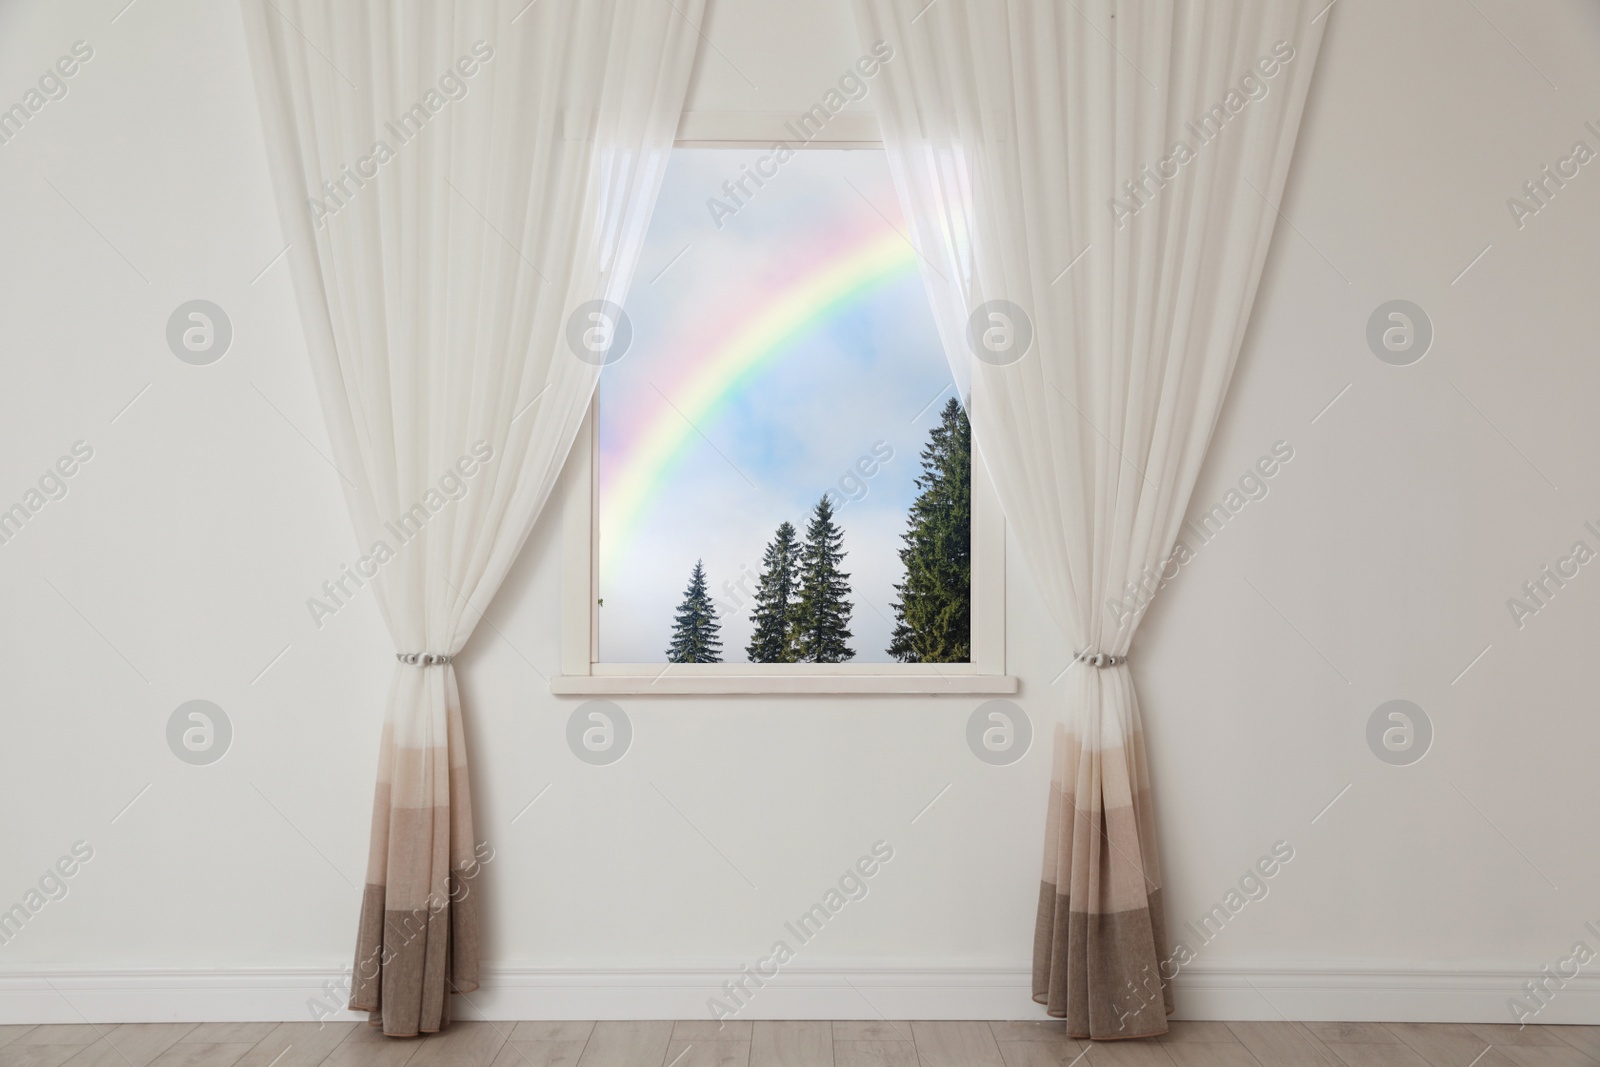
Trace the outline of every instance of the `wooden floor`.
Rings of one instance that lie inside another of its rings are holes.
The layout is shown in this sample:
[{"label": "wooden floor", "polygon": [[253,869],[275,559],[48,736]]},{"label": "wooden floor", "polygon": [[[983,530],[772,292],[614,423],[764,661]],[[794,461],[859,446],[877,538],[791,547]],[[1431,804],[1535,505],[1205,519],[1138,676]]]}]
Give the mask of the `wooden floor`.
[{"label": "wooden floor", "polygon": [[1157,1040],[1085,1044],[1063,1037],[1056,1022],[728,1022],[634,1022],[458,1022],[441,1034],[413,1040],[385,1039],[361,1023],[245,1023],[0,1026],[0,1067],[489,1067],[1068,1067],[1444,1067],[1597,1067],[1600,1063],[1600,1026],[1517,1026],[1485,1024],[1267,1023],[1173,1022],[1171,1034]]}]

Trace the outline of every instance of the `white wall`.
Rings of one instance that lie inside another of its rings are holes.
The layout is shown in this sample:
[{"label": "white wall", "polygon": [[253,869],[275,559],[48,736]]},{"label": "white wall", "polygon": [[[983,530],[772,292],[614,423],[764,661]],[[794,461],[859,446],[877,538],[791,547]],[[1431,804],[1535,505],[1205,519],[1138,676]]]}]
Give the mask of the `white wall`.
[{"label": "white wall", "polygon": [[[1513,0],[1341,0],[1334,10],[1253,324],[1195,503],[1207,507],[1275,440],[1291,442],[1296,457],[1163,594],[1134,649],[1149,735],[1172,925],[1200,915],[1277,839],[1293,843],[1296,859],[1200,956],[1180,987],[1186,1015],[1507,1019],[1505,998],[1600,924],[1595,694],[1600,568],[1588,567],[1519,632],[1504,601],[1600,520],[1595,285],[1600,275],[1600,163],[1589,166],[1519,232],[1504,200],[1600,121],[1600,12],[1583,0],[1542,0],[1538,19]],[[95,57],[0,155],[0,312],[7,383],[0,406],[0,504],[9,505],[79,439],[95,456],[0,554],[0,665],[6,682],[0,764],[0,907],[8,907],[79,839],[95,856],[0,955],[0,1019],[304,1015],[305,987],[350,963],[380,717],[393,651],[369,597],[315,629],[303,602],[355,552],[308,369],[272,203],[237,9],[197,0],[15,2],[0,9],[0,107],[81,38]],[[562,740],[570,702],[546,691],[558,663],[558,522],[544,522],[461,662],[480,835],[492,843],[485,935],[500,984],[483,1006],[517,1014],[699,1014],[707,985],[754,958],[875,839],[892,841],[897,857],[802,956],[752,1013],[1037,1015],[1026,994],[1049,746],[1004,769],[980,764],[963,742],[971,699],[629,700],[634,749],[609,769],[578,763]],[[694,110],[795,111],[817,99],[858,51],[841,3],[719,2],[691,94]],[[1059,711],[1066,646],[1012,550],[1009,662],[1042,737]],[[1422,304],[1438,330],[1431,354],[1406,369],[1380,364],[1363,340],[1368,314],[1397,296]],[[1418,701],[1436,726],[1433,751],[1413,767],[1380,764],[1364,741],[1368,714],[1394,696]],[[221,304],[236,329],[232,351],[212,367],[180,364],[163,341],[170,311],[196,296]],[[228,756],[208,768],[179,763],[163,736],[172,709],[196,697],[221,704],[236,729]],[[1567,989],[1540,1019],[1600,1020],[1594,984]]]}]

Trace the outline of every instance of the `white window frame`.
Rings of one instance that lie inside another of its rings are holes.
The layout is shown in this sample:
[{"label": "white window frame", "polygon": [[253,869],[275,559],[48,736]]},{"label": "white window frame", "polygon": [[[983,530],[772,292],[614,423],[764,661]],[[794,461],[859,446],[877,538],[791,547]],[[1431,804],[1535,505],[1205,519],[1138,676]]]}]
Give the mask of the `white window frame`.
[{"label": "white window frame", "polygon": [[[598,532],[597,395],[580,429],[556,492],[562,512],[562,670],[549,684],[557,695],[735,695],[1010,694],[1018,691],[1017,678],[1006,673],[1005,622],[1005,524],[994,490],[981,461],[972,463],[971,659],[968,663],[716,664],[599,663],[598,558],[595,547]],[[782,127],[785,116],[685,113],[675,147],[768,148],[777,140],[793,141]],[[805,148],[882,148],[873,115],[848,112],[836,116],[827,131],[829,139],[811,141]]]}]

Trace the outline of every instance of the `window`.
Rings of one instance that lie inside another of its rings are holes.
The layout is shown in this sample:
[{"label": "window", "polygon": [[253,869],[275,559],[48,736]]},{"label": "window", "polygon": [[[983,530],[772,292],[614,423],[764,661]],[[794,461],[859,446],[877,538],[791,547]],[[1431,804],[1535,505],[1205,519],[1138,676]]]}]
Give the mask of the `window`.
[{"label": "window", "polygon": [[[551,683],[556,692],[1011,692],[1003,661],[1003,528],[991,493],[963,440],[966,420],[931,315],[881,149],[823,148],[778,152],[766,140],[758,147],[678,148],[673,153],[626,306],[633,338],[623,359],[607,365],[566,476],[563,675]],[[970,579],[958,565],[962,543],[970,544]],[[910,551],[917,578],[909,580],[902,551]],[[970,520],[960,514],[970,477]]]}]

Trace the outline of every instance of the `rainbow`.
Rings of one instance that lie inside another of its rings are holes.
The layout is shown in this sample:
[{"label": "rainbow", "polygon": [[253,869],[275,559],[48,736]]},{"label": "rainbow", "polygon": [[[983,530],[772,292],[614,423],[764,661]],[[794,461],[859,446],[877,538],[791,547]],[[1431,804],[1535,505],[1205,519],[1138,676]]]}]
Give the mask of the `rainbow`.
[{"label": "rainbow", "polygon": [[608,545],[602,545],[603,560],[630,541],[633,530],[698,435],[694,426],[704,427],[790,341],[854,302],[864,299],[880,285],[915,271],[916,257],[908,242],[891,231],[853,246],[804,272],[748,316],[720,341],[708,345],[696,337],[668,356],[669,365],[686,368],[680,382],[670,390],[671,404],[663,403],[654,418],[627,443],[625,466],[613,476],[608,476],[601,503]]}]

